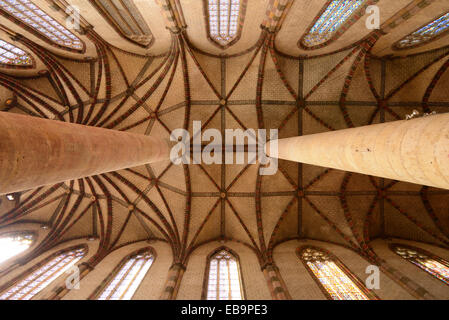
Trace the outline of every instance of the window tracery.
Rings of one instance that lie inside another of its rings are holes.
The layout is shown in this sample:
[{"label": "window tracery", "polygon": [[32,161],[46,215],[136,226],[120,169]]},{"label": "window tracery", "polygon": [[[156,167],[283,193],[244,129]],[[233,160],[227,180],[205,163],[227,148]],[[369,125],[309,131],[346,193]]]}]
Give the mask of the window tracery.
[{"label": "window tracery", "polygon": [[432,41],[445,34],[449,29],[449,13],[446,13],[433,21],[413,32],[397,42],[394,46],[395,49],[408,49],[413,48]]},{"label": "window tracery", "polygon": [[7,65],[17,67],[33,67],[33,61],[30,55],[29,56],[26,52],[10,43],[0,39],[0,65]]},{"label": "window tracery", "polygon": [[361,0],[331,0],[326,7],[322,11],[306,34],[300,41],[301,46],[307,48],[311,48],[324,45],[334,37],[349,20],[365,5],[376,2],[375,1]]},{"label": "window tracery", "polygon": [[216,44],[223,48],[228,47],[233,44],[239,39],[242,29],[245,16],[247,0],[205,0],[206,14],[209,38]]},{"label": "window tracery", "polygon": [[20,23],[37,32],[42,37],[48,41],[62,48],[78,51],[84,51],[84,45],[80,39],[65,27],[42,10],[31,1],[29,0],[0,0],[0,9],[15,18]]},{"label": "window tracery", "polygon": [[240,273],[239,262],[235,255],[225,249],[221,249],[208,258],[208,266],[206,278],[207,282],[205,287],[207,291],[204,298],[208,300],[240,300],[244,299],[243,290]]},{"label": "window tracery", "polygon": [[124,263],[122,263],[120,267],[112,279],[98,297],[97,300],[130,300],[150,268],[154,260],[153,254],[148,250],[134,254],[127,258]]},{"label": "window tracery", "polygon": [[449,262],[434,255],[424,250],[415,247],[399,244],[391,244],[390,247],[392,251],[404,259],[408,261],[438,279],[449,285]]},{"label": "window tracery", "polygon": [[325,294],[331,299],[336,300],[364,300],[377,299],[377,297],[371,292],[354,276],[350,272],[336,257],[320,249],[312,247],[305,247],[298,251],[300,259],[301,259],[312,276],[320,286]]},{"label": "window tracery", "polygon": [[84,257],[87,252],[86,246],[66,250],[52,256],[37,264],[37,267],[27,273],[23,278],[19,279],[16,283],[0,294],[0,300],[30,300],[53,281],[64,273]]},{"label": "window tracery", "polygon": [[137,44],[143,47],[149,47],[153,41],[153,35],[147,23],[137,7],[136,6],[133,0],[90,0],[90,1],[108,22],[120,35]]}]

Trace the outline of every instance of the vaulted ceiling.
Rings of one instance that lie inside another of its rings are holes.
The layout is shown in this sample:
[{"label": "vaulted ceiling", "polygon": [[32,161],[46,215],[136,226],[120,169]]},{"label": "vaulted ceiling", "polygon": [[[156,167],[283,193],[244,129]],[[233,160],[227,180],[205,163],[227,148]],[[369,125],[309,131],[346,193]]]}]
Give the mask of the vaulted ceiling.
[{"label": "vaulted ceiling", "polygon": [[[315,133],[402,119],[416,109],[422,112],[448,112],[449,35],[419,47],[400,51],[391,49],[393,44],[421,26],[449,10],[449,1],[379,0],[382,30],[367,30],[361,18],[336,40],[317,50],[303,50],[297,43],[328,0],[283,1],[287,6],[272,8],[273,0],[248,0],[241,38],[225,50],[208,40],[203,0],[182,0],[134,1],[155,38],[147,49],[125,39],[88,0],[33,0],[61,23],[65,18],[65,8],[70,4],[80,7],[82,32],[77,34],[85,44],[85,53],[71,52],[52,46],[4,16],[0,21],[0,38],[32,54],[36,64],[34,69],[0,69],[0,107],[4,111],[168,138],[172,130],[182,127],[192,132],[192,120],[202,120],[203,129],[214,128],[223,133],[227,129],[278,129],[281,138]],[[0,207],[0,227],[23,223],[33,223],[48,226],[51,230],[37,249],[42,251],[67,240],[94,237],[100,239],[99,257],[125,244],[147,239],[166,241],[171,244],[175,261],[184,262],[195,247],[213,240],[238,241],[253,249],[262,262],[270,261],[273,247],[286,240],[297,238],[317,239],[347,246],[367,256],[374,255],[369,245],[371,240],[381,237],[395,237],[425,242],[447,247],[449,243],[449,191],[284,161],[280,161],[278,173],[272,176],[258,176],[259,165],[175,165],[167,161],[25,191],[13,207],[5,198]]]}]

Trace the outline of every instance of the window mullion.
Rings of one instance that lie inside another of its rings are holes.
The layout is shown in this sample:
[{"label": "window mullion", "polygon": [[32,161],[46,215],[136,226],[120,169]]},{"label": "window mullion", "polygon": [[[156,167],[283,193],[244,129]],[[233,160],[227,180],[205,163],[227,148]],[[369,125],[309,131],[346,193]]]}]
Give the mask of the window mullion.
[{"label": "window mullion", "polygon": [[[19,299],[19,300],[23,300],[26,296],[28,296],[30,292],[31,292],[37,287],[41,284],[44,283],[54,275],[58,273],[60,271],[65,267],[71,263],[75,258],[72,254],[71,256],[68,256],[62,259],[62,261],[66,258],[70,257],[71,259],[63,264],[57,269],[48,275],[46,278],[39,282],[35,281],[34,285],[31,290],[30,290],[20,298]],[[50,268],[49,268],[50,270],[52,269]],[[42,273],[41,275],[43,275]]]},{"label": "window mullion", "polygon": [[142,263],[138,270],[133,277],[129,282],[126,288],[120,297],[120,300],[122,300],[122,299],[129,289],[130,287],[133,283],[139,274],[146,263],[146,262],[145,258],[143,258],[141,259]]},{"label": "window mullion", "polygon": [[106,298],[106,300],[109,300],[113,295],[119,289],[121,284],[132,269],[137,262],[137,259],[134,259],[133,263],[131,265],[125,273],[111,291],[110,293]]},{"label": "window mullion", "polygon": [[220,286],[220,260],[218,259],[216,259],[217,263],[217,284],[216,299],[219,300],[220,298],[220,290],[219,292]]},{"label": "window mullion", "polygon": [[[20,297],[19,300],[22,300],[27,296],[42,283],[44,283],[54,275],[58,273],[60,271],[66,266],[70,264],[75,258],[75,256],[73,255],[67,255],[66,257],[62,258],[62,260],[60,262],[69,257],[72,258],[67,262],[63,263],[60,267],[51,273],[44,279],[41,281],[36,281],[31,289]],[[42,276],[44,273],[39,274]],[[50,268],[46,270],[51,270],[51,268]]]},{"label": "window mullion", "polygon": [[227,264],[228,280],[228,289],[229,287],[228,298],[230,300],[232,300],[232,294],[231,279],[230,266],[229,259],[226,259]]},{"label": "window mullion", "polygon": [[133,29],[122,15],[120,12],[119,8],[115,5],[114,1],[110,1],[111,6],[113,7],[119,17],[122,21],[129,29],[131,33],[134,33]]},{"label": "window mullion", "polygon": [[[227,21],[228,19],[227,32],[227,37],[231,38],[230,37],[230,28],[231,22],[232,6],[232,0],[227,0],[229,1],[228,8],[228,14]],[[231,39],[227,39],[228,42]]]},{"label": "window mullion", "polygon": [[[21,291],[29,284],[32,283],[48,270],[57,265],[59,261],[56,261],[57,257],[52,260],[54,262],[45,269],[44,268],[48,265],[45,265],[36,271],[40,271],[37,275],[30,279],[21,287],[18,290],[7,297],[5,298],[6,300],[9,299],[14,296],[20,294],[25,294]],[[26,277],[21,281],[26,281],[28,277]],[[14,286],[8,289],[8,290],[14,287]],[[25,293],[27,294],[29,291]]]},{"label": "window mullion", "polygon": [[[28,17],[32,20],[42,28],[48,31],[40,22],[36,21],[36,18],[34,17],[38,16],[37,13],[31,8],[30,8],[28,3],[22,3],[21,1],[21,5],[22,5],[27,8],[29,8],[27,9],[35,15],[32,17]],[[51,34],[59,39],[59,40],[64,42],[64,41],[61,37],[54,33]],[[41,16],[39,16],[42,20],[46,20]],[[43,33],[41,30],[37,30],[38,32]],[[20,12],[20,11],[16,6],[17,11]],[[56,29],[53,25],[52,27]],[[58,31],[60,31],[59,29]],[[48,24],[48,21],[47,22]]]},{"label": "window mullion", "polygon": [[217,0],[218,5],[217,6],[217,15],[218,31],[218,38],[224,40],[222,39],[221,30],[221,0]]},{"label": "window mullion", "polygon": [[145,33],[144,31],[138,22],[130,11],[126,4],[125,4],[123,0],[119,0],[123,7],[126,11],[132,20],[135,24],[137,28],[141,33],[143,35],[145,35]]},{"label": "window mullion", "polygon": [[[331,21],[326,27],[324,31],[321,33],[325,34],[330,32],[329,29],[333,27],[337,22],[337,19],[342,17],[345,14],[343,13],[339,14],[341,15],[337,15],[338,11],[340,8],[340,7],[344,6],[344,3],[340,3],[339,5],[335,6],[335,8],[330,12],[328,16],[323,23],[324,24],[330,19],[331,19],[335,16],[335,21]],[[349,7],[347,7],[345,12],[347,12],[348,9],[349,11]]]}]

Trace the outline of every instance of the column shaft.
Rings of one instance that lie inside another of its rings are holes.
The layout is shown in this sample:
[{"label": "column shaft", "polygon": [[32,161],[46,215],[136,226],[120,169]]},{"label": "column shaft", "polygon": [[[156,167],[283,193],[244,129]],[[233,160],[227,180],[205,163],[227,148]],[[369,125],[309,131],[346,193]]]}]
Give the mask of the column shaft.
[{"label": "column shaft", "polygon": [[47,185],[137,166],[162,160],[169,158],[170,149],[168,141],[159,138],[125,132],[56,121],[4,112],[0,112],[0,194],[12,193]]},{"label": "column shaft", "polygon": [[181,280],[183,276],[185,270],[184,266],[178,263],[179,264],[175,264],[170,268],[168,273],[166,282],[164,286],[163,292],[161,293],[160,300],[175,300],[180,286]]},{"label": "column shaft", "polygon": [[272,296],[273,300],[291,300],[290,295],[280,274],[278,269],[275,265],[271,264],[267,265],[263,268],[263,272],[267,282],[268,287]]},{"label": "column shaft", "polygon": [[278,144],[278,155],[270,150],[270,141],[266,146],[266,153],[273,157],[314,165],[386,178],[442,188],[449,189],[449,112],[406,121],[398,121],[304,136],[277,140]]}]

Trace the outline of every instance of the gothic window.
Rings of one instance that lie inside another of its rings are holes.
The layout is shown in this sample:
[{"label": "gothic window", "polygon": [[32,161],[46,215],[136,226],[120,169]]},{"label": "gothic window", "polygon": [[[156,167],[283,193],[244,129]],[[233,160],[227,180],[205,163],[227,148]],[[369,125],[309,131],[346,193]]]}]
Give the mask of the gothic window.
[{"label": "gothic window", "polygon": [[130,256],[121,263],[111,279],[98,297],[97,300],[130,300],[150,268],[154,260],[154,256],[149,249],[139,252]]},{"label": "gothic window", "polygon": [[206,23],[208,30],[208,38],[214,43],[224,49],[232,45],[240,38],[246,11],[247,0],[205,0],[206,16]]},{"label": "gothic window", "polygon": [[449,284],[449,262],[438,257],[424,250],[414,247],[401,244],[391,244],[390,249],[395,253],[406,260],[447,284]]},{"label": "gothic window", "polygon": [[305,247],[298,251],[299,256],[309,272],[329,299],[336,300],[364,300],[377,299],[377,297],[365,287],[359,279],[355,276],[334,256],[329,253],[317,248],[311,247]]},{"label": "gothic window", "polygon": [[0,300],[30,300],[54,280],[64,273],[71,267],[84,257],[87,252],[86,247],[79,247],[77,248],[72,248],[53,255],[37,264],[37,266],[16,281],[14,281],[15,284],[10,287],[5,291],[0,294]]},{"label": "gothic window", "polygon": [[13,232],[15,233],[10,233],[0,236],[0,263],[1,263],[18,254],[28,249],[32,244],[34,240],[35,236],[32,232]]},{"label": "gothic window", "polygon": [[138,45],[146,48],[150,46],[153,40],[153,37],[151,31],[144,18],[136,6],[133,0],[90,0],[90,1],[114,29],[123,37]]},{"label": "gothic window", "polygon": [[205,281],[205,289],[203,292],[203,299],[212,300],[243,300],[244,298],[243,290],[238,259],[235,254],[231,253],[227,248],[222,248],[208,257]]},{"label": "gothic window", "polygon": [[414,32],[408,35],[396,43],[393,47],[396,49],[408,49],[416,47],[429,42],[445,34],[449,29],[449,13],[446,13],[437,19],[424,26],[420,28]]},{"label": "gothic window", "polygon": [[17,23],[35,31],[40,36],[51,43],[56,45],[62,48],[77,51],[84,51],[84,46],[80,39],[65,27],[58,22],[43,11],[30,0],[0,0],[0,10],[15,18]]},{"label": "gothic window", "polygon": [[359,0],[330,0],[320,13],[306,34],[300,41],[301,47],[308,49],[324,46],[335,36],[339,33],[343,33],[345,31],[339,32],[345,24],[354,22],[361,17],[361,14],[357,15],[360,10],[367,5],[377,1]]},{"label": "gothic window", "polygon": [[30,55],[21,49],[7,42],[0,39],[0,66],[5,66],[20,67],[29,68],[33,66],[33,61]]}]

